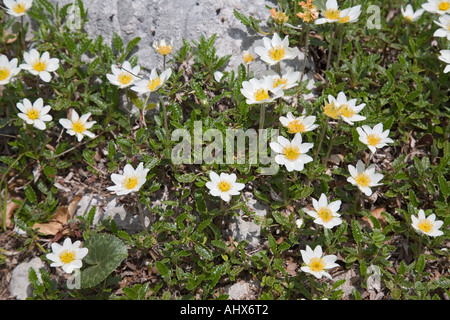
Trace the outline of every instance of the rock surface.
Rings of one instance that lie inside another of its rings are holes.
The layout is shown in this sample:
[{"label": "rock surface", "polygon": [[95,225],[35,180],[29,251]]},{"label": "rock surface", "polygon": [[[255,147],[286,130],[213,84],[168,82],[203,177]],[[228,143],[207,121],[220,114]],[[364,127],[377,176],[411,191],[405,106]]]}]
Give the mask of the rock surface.
[{"label": "rock surface", "polygon": [[47,267],[44,261],[37,257],[36,257],[27,262],[23,262],[16,266],[12,272],[12,276],[9,285],[9,291],[12,296],[16,297],[17,300],[24,300],[28,297],[32,296],[32,288],[30,283],[28,279],[28,273],[30,268],[33,268],[36,272],[40,279],[40,273],[39,269]]}]

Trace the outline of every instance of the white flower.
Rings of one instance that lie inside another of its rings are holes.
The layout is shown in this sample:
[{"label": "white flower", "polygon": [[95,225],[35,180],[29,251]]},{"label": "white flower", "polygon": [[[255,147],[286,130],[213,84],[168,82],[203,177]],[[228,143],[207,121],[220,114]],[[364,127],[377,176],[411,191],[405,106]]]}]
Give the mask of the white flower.
[{"label": "white flower", "polygon": [[156,69],[151,70],[150,78],[147,80],[140,80],[136,82],[136,84],[130,89],[140,94],[150,93],[156,91],[162,86],[163,86],[170,76],[172,72],[173,71],[169,68],[168,68],[159,75],[158,74]]},{"label": "white flower", "polygon": [[222,173],[219,175],[211,170],[209,176],[211,180],[206,183],[206,187],[210,190],[210,194],[213,196],[220,197],[224,201],[228,202],[231,198],[231,196],[235,195],[239,195],[239,193],[245,186],[245,184],[236,182],[237,176],[233,172],[232,174]]},{"label": "white flower", "polygon": [[301,73],[297,71],[294,71],[294,69],[290,67],[288,67],[285,73],[281,76],[277,73],[272,70],[268,70],[268,77],[272,77],[273,85],[273,89],[275,89],[279,87],[283,90],[285,90],[289,89],[298,85],[298,81],[300,80]]},{"label": "white flower", "polygon": [[326,5],[326,10],[323,14],[324,18],[320,18],[316,20],[315,19],[315,24],[320,24],[336,22],[339,20],[341,13],[339,9],[339,7],[336,0],[327,0]]},{"label": "white flower", "polygon": [[442,54],[437,58],[440,60],[446,63],[447,65],[444,70],[444,73],[446,73],[450,72],[450,50],[440,50],[440,54]]},{"label": "white flower", "polygon": [[67,128],[67,133],[72,136],[76,135],[78,141],[81,141],[85,135],[93,139],[96,135],[89,131],[88,131],[97,121],[92,121],[88,122],[87,120],[91,115],[91,113],[86,113],[80,117],[76,111],[72,109],[70,119],[64,118],[60,119],[59,122],[66,130]]},{"label": "white flower", "polygon": [[304,220],[301,218],[300,218],[296,220],[296,224],[299,229],[302,228],[303,224],[304,224]]},{"label": "white flower", "polygon": [[50,58],[49,52],[45,51],[41,56],[36,49],[32,49],[28,52],[24,52],[23,56],[26,63],[22,64],[19,66],[21,69],[29,71],[32,75],[37,75],[45,82],[50,82],[52,77],[50,73],[56,71],[59,67],[59,58]]},{"label": "white flower", "polygon": [[413,8],[411,4],[408,4],[404,10],[402,5],[401,10],[402,15],[406,21],[407,20],[409,22],[414,22],[418,20],[422,15],[424,11],[424,9],[419,9],[414,12]]},{"label": "white flower", "polygon": [[223,78],[224,74],[222,72],[218,71],[214,72],[214,79],[219,83],[220,83],[222,78]]},{"label": "white flower", "polygon": [[359,17],[361,13],[361,5],[358,5],[353,7],[345,9],[340,12],[340,16],[338,22],[341,23],[352,23],[357,22]]},{"label": "white flower", "polygon": [[304,210],[307,214],[314,218],[315,218],[314,223],[321,225],[328,229],[330,229],[342,223],[342,221],[339,217],[341,216],[336,212],[340,209],[341,201],[339,200],[328,203],[327,196],[322,193],[318,201],[313,198],[312,201],[314,210]]},{"label": "white flower", "polygon": [[320,245],[317,245],[313,251],[307,244],[306,250],[300,250],[304,264],[301,268],[302,271],[309,273],[313,275],[319,279],[324,276],[332,280],[331,276],[326,270],[333,268],[340,266],[334,262],[338,259],[336,255],[323,255],[322,248]]},{"label": "white flower", "polygon": [[294,170],[298,171],[302,171],[304,168],[304,164],[308,163],[313,161],[312,157],[306,154],[314,145],[311,143],[302,143],[302,137],[300,133],[296,133],[292,141],[292,142],[282,136],[278,136],[277,141],[279,142],[271,142],[270,146],[273,151],[280,154],[275,156],[275,162],[281,165],[286,166],[286,169],[290,172]]},{"label": "white flower", "polygon": [[425,213],[421,208],[418,213],[418,217],[411,214],[412,226],[418,233],[422,233],[431,237],[435,237],[443,235],[443,231],[438,230],[443,224],[444,222],[440,220],[435,220],[437,215],[433,214],[429,215],[426,219]]},{"label": "white flower", "polygon": [[241,93],[245,96],[247,104],[256,104],[267,103],[271,102],[280,97],[284,94],[283,90],[279,87],[273,89],[273,81],[272,77],[268,76],[261,80],[253,78],[248,81],[242,82]]},{"label": "white flower", "polygon": [[134,85],[138,78],[138,74],[140,71],[140,66],[135,66],[133,69],[129,61],[124,61],[120,68],[113,64],[111,67],[112,74],[107,74],[106,76],[109,81],[113,84],[117,86],[121,89]]},{"label": "white flower", "polygon": [[387,143],[391,143],[395,142],[392,139],[388,138],[390,130],[383,131],[383,123],[379,123],[372,128],[367,125],[363,125],[362,127],[355,128],[359,134],[359,139],[362,143],[366,144],[373,154],[375,153],[377,148],[381,148],[387,145]]},{"label": "white flower", "polygon": [[358,114],[365,106],[365,103],[359,104],[361,105],[356,106],[356,99],[347,100],[346,96],[343,92],[339,92],[337,99],[329,95],[330,104],[333,104],[339,108],[339,115],[342,119],[342,120],[351,125],[353,125],[353,122],[365,120],[367,118]]},{"label": "white flower", "polygon": [[72,244],[71,239],[67,237],[64,241],[62,246],[57,243],[52,243],[51,247],[53,252],[48,254],[47,253],[46,258],[54,262],[49,265],[52,267],[62,267],[63,271],[67,273],[72,273],[74,269],[80,269],[82,266],[82,260],[88,253],[88,248],[80,248],[81,242],[77,241]]},{"label": "white flower", "polygon": [[4,85],[10,82],[11,78],[18,74],[19,73],[21,69],[17,67],[18,59],[16,58],[11,59],[11,61],[8,60],[7,56],[2,54],[1,56],[0,54],[0,85]]},{"label": "white flower", "polygon": [[282,41],[279,35],[275,33],[272,39],[265,37],[263,38],[264,46],[258,46],[254,48],[254,52],[259,55],[262,60],[271,66],[276,64],[283,60],[296,58],[299,54],[299,50],[297,47],[293,48],[289,48],[289,37],[287,34]]},{"label": "white flower", "polygon": [[165,40],[164,39],[159,42],[159,43],[155,41],[153,44],[153,48],[159,53],[164,56],[170,54],[173,49],[173,40],[171,40],[170,44],[166,44]]},{"label": "white flower", "polygon": [[17,17],[22,16],[31,8],[33,0],[4,0],[3,3],[4,4],[6,8],[6,12],[11,15]]},{"label": "white flower", "polygon": [[381,185],[383,184],[378,182],[383,178],[383,174],[375,173],[375,165],[373,164],[366,169],[364,163],[360,160],[358,160],[356,167],[349,165],[348,169],[351,176],[347,178],[347,181],[356,186],[367,196],[372,196],[372,191],[370,187]]},{"label": "white flower", "polygon": [[143,164],[141,162],[135,170],[130,164],[126,164],[123,171],[123,174],[111,174],[111,180],[116,184],[107,188],[107,190],[113,191],[118,195],[126,195],[130,193],[139,191],[139,190],[146,181],[147,172],[151,169],[144,169]]},{"label": "white flower", "polygon": [[434,21],[437,25],[441,27],[435,31],[433,35],[436,37],[446,37],[448,41],[449,39],[450,41],[450,15],[445,14],[439,17],[439,23],[438,21]]},{"label": "white flower", "polygon": [[441,15],[446,13],[450,13],[450,0],[428,0],[428,2],[423,4],[422,3],[422,8],[429,12],[434,13],[440,14]]},{"label": "white flower", "polygon": [[296,117],[291,113],[293,112],[288,112],[285,118],[284,116],[283,116],[279,118],[279,119],[281,123],[284,127],[287,127],[289,133],[293,133],[294,134],[298,133],[302,133],[314,130],[318,127],[318,125],[313,123],[317,120],[315,116],[304,116]]},{"label": "white flower", "polygon": [[22,103],[16,103],[17,108],[22,112],[17,115],[22,119],[28,124],[32,125],[40,130],[45,130],[47,125],[44,123],[52,120],[52,116],[48,114],[51,108],[49,105],[44,106],[44,102],[42,98],[38,98],[33,104],[26,98],[25,98]]},{"label": "white flower", "polygon": [[248,65],[255,60],[255,59],[254,55],[247,51],[243,51],[243,55],[242,57],[244,61],[244,64]]}]

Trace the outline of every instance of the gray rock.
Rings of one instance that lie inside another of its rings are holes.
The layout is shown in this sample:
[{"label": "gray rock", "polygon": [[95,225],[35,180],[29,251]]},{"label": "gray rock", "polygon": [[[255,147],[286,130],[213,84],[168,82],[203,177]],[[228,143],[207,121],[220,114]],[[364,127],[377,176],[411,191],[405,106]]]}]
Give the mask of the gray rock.
[{"label": "gray rock", "polygon": [[228,299],[231,300],[255,300],[260,286],[259,282],[255,281],[246,282],[244,281],[240,281],[238,282],[225,288],[225,292],[229,295]]},{"label": "gray rock", "polygon": [[32,287],[28,279],[28,273],[30,268],[33,268],[37,273],[39,280],[41,275],[39,269],[47,267],[44,261],[39,258],[40,257],[36,257],[27,262],[23,262],[16,266],[12,272],[12,276],[9,285],[9,291],[11,295],[16,297],[17,300],[24,300],[28,297],[32,297]]}]

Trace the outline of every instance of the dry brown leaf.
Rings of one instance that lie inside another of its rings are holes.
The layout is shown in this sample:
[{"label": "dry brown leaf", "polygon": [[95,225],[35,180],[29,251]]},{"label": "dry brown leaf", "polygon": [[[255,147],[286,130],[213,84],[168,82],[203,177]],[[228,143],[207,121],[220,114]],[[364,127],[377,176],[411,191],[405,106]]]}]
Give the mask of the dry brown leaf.
[{"label": "dry brown leaf", "polygon": [[[383,207],[379,208],[378,208],[371,211],[371,215],[375,217],[380,223],[381,227],[381,231],[383,230],[383,226],[387,225],[386,224],[386,221],[384,217],[381,214],[381,213],[386,211],[387,210]],[[368,224],[373,231],[374,227],[372,221],[368,218],[364,216],[363,215],[362,220],[363,220],[368,223]]]},{"label": "dry brown leaf", "polygon": [[[11,229],[15,226],[14,225],[12,221],[12,218],[14,214],[14,212],[19,206],[17,203],[11,200],[7,203],[6,210],[6,221],[5,223],[7,228]],[[4,225],[3,224],[2,218],[3,218],[1,214],[0,217],[0,226]],[[12,198],[15,199],[23,201],[22,200],[24,199],[18,198]]]},{"label": "dry brown leaf", "polygon": [[78,204],[81,199],[81,196],[75,196],[68,206],[63,206],[59,208],[53,215],[47,223],[38,223],[34,224],[32,228],[37,229],[39,228],[38,232],[43,234],[50,235],[55,235],[61,231],[63,235],[68,233],[68,230],[63,230],[63,225],[67,223],[71,219],[72,219],[76,211]]}]

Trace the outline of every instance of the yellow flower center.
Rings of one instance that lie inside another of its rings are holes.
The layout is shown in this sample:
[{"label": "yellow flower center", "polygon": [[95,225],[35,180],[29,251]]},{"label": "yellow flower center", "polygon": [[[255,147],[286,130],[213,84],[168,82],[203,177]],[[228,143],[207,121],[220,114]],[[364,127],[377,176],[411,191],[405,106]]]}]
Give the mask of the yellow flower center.
[{"label": "yellow flower center", "polygon": [[358,173],[355,178],[355,181],[362,187],[366,187],[370,185],[371,181],[371,180],[368,174],[364,173]]},{"label": "yellow flower center", "polygon": [[275,61],[280,61],[285,55],[285,50],[283,47],[279,46],[275,46],[269,50],[268,54],[271,59]]},{"label": "yellow flower center", "polygon": [[18,14],[21,14],[25,12],[25,3],[21,2],[22,3],[18,3],[13,6],[13,10]]},{"label": "yellow flower center", "polygon": [[0,67],[0,81],[2,81],[6,79],[10,76],[10,72],[8,68],[6,67]]},{"label": "yellow flower center", "polygon": [[413,18],[410,14],[409,16],[405,16],[404,18],[407,22],[411,23],[413,19]]},{"label": "yellow flower center", "polygon": [[118,76],[118,80],[121,84],[125,85],[129,83],[133,78],[133,77],[130,73],[126,72],[121,72]]},{"label": "yellow flower center", "polygon": [[288,146],[283,148],[283,153],[288,160],[293,161],[297,159],[300,155],[299,147],[294,145],[290,145]]},{"label": "yellow flower center", "polygon": [[258,101],[263,101],[261,100],[269,99],[269,96],[268,89],[260,88],[255,92],[254,96],[257,102]]},{"label": "yellow flower center", "polygon": [[32,108],[32,109],[28,111],[27,115],[30,120],[35,120],[39,118],[39,112],[36,110]]},{"label": "yellow flower center", "polygon": [[147,85],[147,88],[152,91],[153,91],[161,84],[161,80],[158,76],[157,78],[150,80],[149,81]]},{"label": "yellow flower center", "polygon": [[289,132],[292,133],[301,133],[305,132],[305,126],[301,120],[294,120],[289,122],[287,127]]},{"label": "yellow flower center", "polygon": [[347,16],[339,18],[339,23],[346,23],[350,20],[350,16],[348,14]]},{"label": "yellow flower center", "polygon": [[438,9],[443,11],[447,11],[450,7],[450,2],[446,1],[442,1],[438,6]]},{"label": "yellow flower center", "polygon": [[369,134],[367,137],[368,144],[372,146],[376,146],[381,140],[381,137],[377,135],[373,134]]},{"label": "yellow flower center", "polygon": [[80,121],[76,121],[78,122],[73,123],[73,130],[77,133],[83,133],[86,129],[85,124]]},{"label": "yellow flower center", "polygon": [[219,182],[218,187],[222,192],[226,192],[227,191],[231,188],[231,184],[227,181],[225,180],[223,180]]},{"label": "yellow flower center", "polygon": [[75,252],[71,250],[66,249],[61,252],[59,256],[60,260],[65,264],[67,264],[75,260]]},{"label": "yellow flower center", "polygon": [[285,88],[287,83],[287,79],[281,78],[275,78],[273,81],[273,88],[275,88],[281,85],[283,87],[281,88]]},{"label": "yellow flower center", "polygon": [[314,272],[320,272],[324,270],[326,265],[323,259],[322,258],[314,257],[310,260],[309,264],[309,268]]},{"label": "yellow flower center", "polygon": [[157,49],[158,53],[159,53],[164,56],[170,54],[173,48],[171,45],[159,45]]},{"label": "yellow flower center", "polygon": [[331,210],[326,207],[321,207],[317,212],[318,216],[325,222],[328,222],[332,220],[333,219],[333,215]]},{"label": "yellow flower center", "polygon": [[124,180],[123,184],[125,188],[130,190],[135,188],[138,183],[138,178],[136,176],[132,176],[130,177],[126,177]]},{"label": "yellow flower center", "polygon": [[330,8],[331,9],[327,9],[324,14],[325,18],[329,20],[336,20],[340,18],[340,11],[338,9],[334,9]]},{"label": "yellow flower center", "polygon": [[423,219],[419,221],[418,225],[417,225],[419,229],[426,233],[430,232],[433,228],[433,226],[432,222],[427,219]]},{"label": "yellow flower center", "polygon": [[47,66],[46,67],[46,63],[45,61],[41,61],[39,58],[38,61],[34,63],[33,68],[35,70],[38,72],[40,72],[45,71]]},{"label": "yellow flower center", "polygon": [[340,116],[341,112],[339,108],[333,103],[329,104],[326,104],[324,108],[324,113],[329,117],[336,119]]},{"label": "yellow flower center", "polygon": [[340,110],[341,115],[347,118],[351,118],[355,113],[355,112],[352,108],[347,105],[343,105]]},{"label": "yellow flower center", "polygon": [[250,62],[254,61],[254,56],[252,54],[248,53],[244,53],[243,58],[244,62],[247,64],[252,63]]}]

